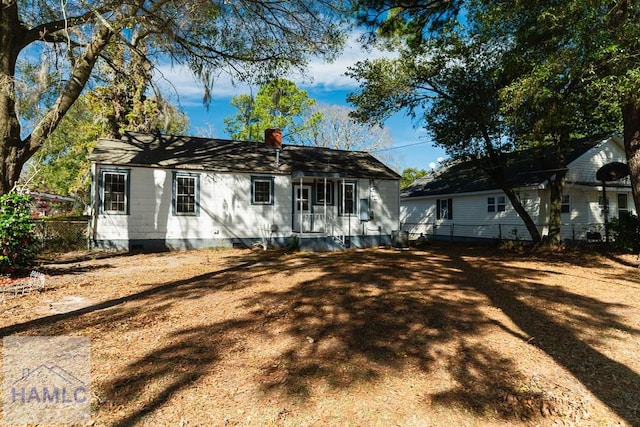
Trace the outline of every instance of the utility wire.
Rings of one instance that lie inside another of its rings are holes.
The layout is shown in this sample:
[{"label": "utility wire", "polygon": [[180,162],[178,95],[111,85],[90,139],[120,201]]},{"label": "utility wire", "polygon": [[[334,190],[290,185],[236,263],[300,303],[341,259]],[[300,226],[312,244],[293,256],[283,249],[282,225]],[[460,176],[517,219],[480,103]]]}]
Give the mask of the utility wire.
[{"label": "utility wire", "polygon": [[425,142],[420,142],[393,147],[381,149],[379,149],[368,151],[371,152],[376,152],[387,151],[405,148],[405,147],[409,147],[419,145],[431,143],[430,141],[423,141]]}]

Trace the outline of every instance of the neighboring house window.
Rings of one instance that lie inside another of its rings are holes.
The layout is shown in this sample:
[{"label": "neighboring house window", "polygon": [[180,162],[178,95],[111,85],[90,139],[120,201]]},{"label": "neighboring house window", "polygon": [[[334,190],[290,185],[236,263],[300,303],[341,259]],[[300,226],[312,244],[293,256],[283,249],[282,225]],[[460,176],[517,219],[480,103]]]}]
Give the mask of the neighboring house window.
[{"label": "neighboring house window", "polygon": [[561,207],[561,213],[570,213],[571,211],[570,195],[567,194],[562,196]]},{"label": "neighboring house window", "polygon": [[340,182],[340,202],[339,211],[340,215],[352,215],[356,213],[356,182]]},{"label": "neighboring house window", "polygon": [[629,213],[628,206],[628,199],[627,194],[618,194],[618,215],[619,219],[622,215]]},{"label": "neighboring house window", "polygon": [[102,212],[109,213],[128,214],[129,192],[129,170],[101,170],[100,175],[101,199],[102,199],[101,208]]},{"label": "neighboring house window", "polygon": [[252,204],[267,205],[273,205],[274,182],[273,177],[252,177],[252,185],[251,189],[252,193]]},{"label": "neighboring house window", "polygon": [[174,172],[173,177],[173,198],[174,214],[179,215],[198,215],[199,195],[199,175],[195,174],[191,174]]},{"label": "neighboring house window", "polygon": [[497,197],[488,197],[487,200],[487,211],[490,212],[504,212],[506,208],[506,201],[505,196],[499,196]]},{"label": "neighboring house window", "polygon": [[451,198],[447,199],[437,199],[437,219],[452,219],[452,199]]},{"label": "neighboring house window", "polygon": [[316,198],[315,200],[317,204],[322,204],[333,205],[333,186],[332,182],[328,182],[320,181],[315,183],[315,192]]}]

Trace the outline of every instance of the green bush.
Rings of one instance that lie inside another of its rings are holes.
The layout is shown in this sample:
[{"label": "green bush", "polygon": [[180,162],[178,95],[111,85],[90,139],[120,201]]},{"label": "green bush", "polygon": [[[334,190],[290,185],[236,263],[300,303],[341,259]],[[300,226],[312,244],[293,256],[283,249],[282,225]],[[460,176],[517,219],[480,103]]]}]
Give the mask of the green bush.
[{"label": "green bush", "polygon": [[30,209],[32,202],[32,198],[27,195],[13,192],[0,196],[0,272],[7,273],[11,273],[14,269],[28,266],[36,256],[38,247],[38,240],[35,236],[34,231],[35,225],[30,216]]},{"label": "green bush", "polygon": [[640,222],[637,216],[630,213],[622,213],[619,218],[612,218],[609,224],[609,229],[614,240],[613,244],[616,249],[626,252],[631,252],[636,253],[640,251]]}]

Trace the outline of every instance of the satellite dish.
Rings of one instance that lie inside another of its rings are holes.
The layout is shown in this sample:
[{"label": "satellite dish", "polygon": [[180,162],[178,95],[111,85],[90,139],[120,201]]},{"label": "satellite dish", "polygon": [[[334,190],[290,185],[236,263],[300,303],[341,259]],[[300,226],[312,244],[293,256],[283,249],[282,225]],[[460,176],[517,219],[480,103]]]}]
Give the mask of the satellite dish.
[{"label": "satellite dish", "polygon": [[611,162],[599,168],[596,174],[596,178],[600,181],[616,181],[621,179],[629,175],[629,168],[627,164],[619,162]]}]

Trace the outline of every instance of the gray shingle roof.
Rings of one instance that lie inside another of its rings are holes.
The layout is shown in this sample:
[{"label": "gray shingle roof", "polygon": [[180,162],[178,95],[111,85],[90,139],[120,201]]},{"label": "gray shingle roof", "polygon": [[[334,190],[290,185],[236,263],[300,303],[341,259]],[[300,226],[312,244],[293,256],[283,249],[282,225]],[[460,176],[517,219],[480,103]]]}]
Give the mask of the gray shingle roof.
[{"label": "gray shingle roof", "polygon": [[356,178],[399,179],[398,174],[371,155],[365,152],[336,150],[326,148],[286,145],[281,148],[279,156],[279,167],[276,168],[276,150],[260,142],[249,142],[182,136],[131,133],[127,133],[120,139],[101,139],[89,157],[92,162],[111,165],[157,167],[172,169],[185,169],[204,170],[217,172],[285,174],[311,176],[330,176]]},{"label": "gray shingle roof", "polygon": [[[401,191],[401,197],[405,198],[467,193],[497,189],[501,187],[471,160],[464,161],[454,161],[444,165],[437,170],[416,181]],[[543,184],[560,166],[557,155],[553,148],[548,146],[514,152],[505,155],[505,165],[503,172],[507,182],[515,188],[535,186]],[[571,145],[562,150],[567,165],[607,138],[606,136],[599,136],[572,141]]]}]

